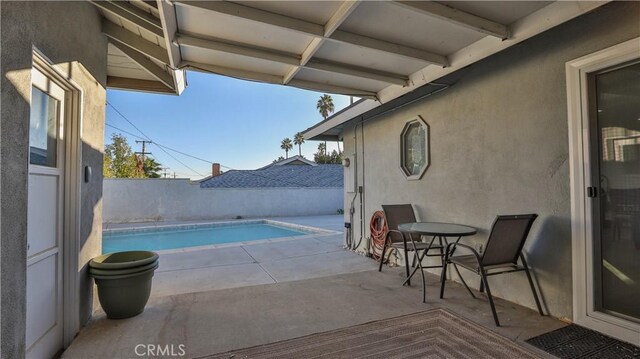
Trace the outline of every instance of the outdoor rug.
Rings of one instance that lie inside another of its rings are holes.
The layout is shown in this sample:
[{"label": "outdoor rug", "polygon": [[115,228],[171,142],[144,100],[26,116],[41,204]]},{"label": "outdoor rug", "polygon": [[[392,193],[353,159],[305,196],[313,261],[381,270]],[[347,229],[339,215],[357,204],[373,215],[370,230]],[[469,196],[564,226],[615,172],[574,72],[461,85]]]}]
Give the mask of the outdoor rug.
[{"label": "outdoor rug", "polygon": [[472,358],[539,358],[514,342],[478,325],[442,309],[435,309],[419,313],[382,320],[269,344],[217,354],[206,358],[332,358]]},{"label": "outdoor rug", "polygon": [[540,335],[527,340],[528,343],[556,356],[560,358],[572,359],[585,358],[608,358],[623,359],[640,358],[640,348],[631,344],[623,342],[600,333],[574,324]]}]

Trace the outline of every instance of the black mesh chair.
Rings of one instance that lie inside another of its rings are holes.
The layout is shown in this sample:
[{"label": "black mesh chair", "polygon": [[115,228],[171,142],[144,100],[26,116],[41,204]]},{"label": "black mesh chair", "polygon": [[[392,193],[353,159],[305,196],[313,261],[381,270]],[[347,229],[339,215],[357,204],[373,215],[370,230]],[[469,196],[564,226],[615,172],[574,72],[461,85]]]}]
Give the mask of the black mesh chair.
[{"label": "black mesh chair", "polygon": [[[406,275],[408,279],[410,274],[408,255],[408,251],[423,251],[422,256],[415,253],[412,266],[416,266],[416,260],[422,260],[426,256],[437,256],[442,259],[444,255],[443,251],[444,247],[439,238],[439,243],[433,243],[435,238],[431,239],[430,243],[421,242],[420,238],[414,239],[415,247],[408,245],[403,233],[398,230],[398,225],[405,223],[413,223],[417,221],[414,210],[411,204],[400,204],[398,205],[382,205],[383,210],[389,230],[385,243],[384,243],[380,260],[379,271],[381,271],[385,258],[385,254],[387,247],[393,248],[404,251]],[[439,254],[428,254],[430,249],[435,249],[439,250]],[[410,279],[405,282],[410,286]]]},{"label": "black mesh chair", "polygon": [[[522,251],[524,244],[533,223],[537,217],[537,214],[526,214],[524,215],[499,215],[494,222],[488,239],[483,254],[479,254],[473,247],[458,243],[452,243],[447,246],[445,252],[445,263],[441,275],[441,285],[440,298],[442,299],[444,294],[446,274],[448,264],[453,264],[456,269],[460,266],[481,276],[480,292],[483,292],[485,287],[496,326],[500,325],[487,278],[488,276],[519,271],[525,271],[540,315],[544,315],[529,270],[528,266]],[[452,256],[457,246],[468,249],[473,253],[470,255]],[[460,275],[461,281],[473,298],[476,298],[464,280]],[[518,265],[518,259],[522,261],[522,265]]]}]

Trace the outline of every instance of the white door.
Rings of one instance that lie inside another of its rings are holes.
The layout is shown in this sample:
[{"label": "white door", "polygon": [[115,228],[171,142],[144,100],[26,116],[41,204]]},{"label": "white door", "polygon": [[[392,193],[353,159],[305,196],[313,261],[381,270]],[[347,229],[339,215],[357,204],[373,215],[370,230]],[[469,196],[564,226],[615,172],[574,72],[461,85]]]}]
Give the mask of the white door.
[{"label": "white door", "polygon": [[29,145],[28,214],[27,287],[26,338],[27,358],[51,358],[63,348],[63,288],[62,277],[64,186],[64,149],[63,134],[64,90],[34,68],[32,72],[32,82]]}]

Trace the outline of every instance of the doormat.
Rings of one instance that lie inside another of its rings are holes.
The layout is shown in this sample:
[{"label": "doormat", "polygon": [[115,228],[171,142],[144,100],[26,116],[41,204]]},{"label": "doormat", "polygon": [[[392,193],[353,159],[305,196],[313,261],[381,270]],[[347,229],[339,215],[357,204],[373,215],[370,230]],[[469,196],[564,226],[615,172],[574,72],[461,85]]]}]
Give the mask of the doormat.
[{"label": "doormat", "polygon": [[535,359],[540,358],[516,343],[481,326],[442,309],[435,309],[419,313],[382,320],[269,344],[208,356],[201,358],[218,359],[272,358],[283,359],[317,358],[346,359],[369,358],[391,359],[402,358],[474,358]]},{"label": "doormat", "polygon": [[594,358],[636,359],[640,358],[640,347],[615,339],[595,331],[573,324],[529,339],[526,342],[553,355],[563,359]]}]

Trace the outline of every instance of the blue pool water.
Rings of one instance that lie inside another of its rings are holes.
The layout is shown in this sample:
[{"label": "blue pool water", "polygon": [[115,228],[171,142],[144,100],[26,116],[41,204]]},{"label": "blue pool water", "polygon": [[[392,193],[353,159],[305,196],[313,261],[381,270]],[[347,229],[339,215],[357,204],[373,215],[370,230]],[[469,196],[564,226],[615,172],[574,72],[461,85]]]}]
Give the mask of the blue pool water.
[{"label": "blue pool water", "polygon": [[197,227],[161,229],[155,230],[116,232],[111,233],[105,232],[103,236],[103,244],[102,253],[133,250],[160,250],[228,243],[304,235],[310,233],[263,223],[250,223],[248,224],[217,225]]}]

